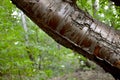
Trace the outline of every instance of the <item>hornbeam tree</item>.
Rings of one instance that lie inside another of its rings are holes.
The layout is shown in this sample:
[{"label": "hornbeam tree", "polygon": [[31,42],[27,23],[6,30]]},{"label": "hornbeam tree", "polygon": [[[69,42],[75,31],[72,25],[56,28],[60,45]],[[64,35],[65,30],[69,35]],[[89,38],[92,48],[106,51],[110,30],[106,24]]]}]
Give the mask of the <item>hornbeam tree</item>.
[{"label": "hornbeam tree", "polygon": [[90,15],[79,8],[75,5],[75,2],[71,2],[76,0],[70,0],[72,1],[66,0],[23,0],[11,0],[13,3],[14,4],[20,9],[33,21],[44,31],[50,36],[57,42],[62,45],[75,51],[89,59],[93,61],[100,66],[107,72],[111,74],[116,80],[120,80],[120,32],[105,24],[92,18]]}]

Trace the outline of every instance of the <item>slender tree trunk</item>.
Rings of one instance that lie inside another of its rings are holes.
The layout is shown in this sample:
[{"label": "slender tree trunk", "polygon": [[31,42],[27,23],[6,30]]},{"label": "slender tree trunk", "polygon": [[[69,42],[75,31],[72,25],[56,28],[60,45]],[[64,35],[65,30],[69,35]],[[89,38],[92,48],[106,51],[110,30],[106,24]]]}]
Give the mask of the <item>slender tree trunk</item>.
[{"label": "slender tree trunk", "polygon": [[29,50],[29,41],[28,32],[28,28],[26,23],[26,19],[24,14],[21,10],[21,16],[22,22],[22,26],[25,32],[25,38],[26,50],[28,54],[30,60],[33,61],[34,61],[34,58],[32,54]]},{"label": "slender tree trunk", "polygon": [[108,72],[113,75],[114,78],[120,80],[120,33],[112,28],[112,27],[106,25],[92,18],[91,16],[80,9],[71,5],[68,3],[61,0],[10,0],[20,9],[43,30],[50,36],[59,43],[66,47],[76,51],[89,59],[93,61],[99,65],[107,72]]},{"label": "slender tree trunk", "polygon": [[97,15],[96,14],[98,10],[99,6],[98,4],[99,0],[92,0],[92,2],[93,14],[92,14],[96,19]]},{"label": "slender tree trunk", "polygon": [[27,32],[28,34],[28,29],[26,23],[26,19],[24,14],[21,10],[21,14],[22,26],[25,32],[25,42],[27,46],[29,42],[28,36]]}]

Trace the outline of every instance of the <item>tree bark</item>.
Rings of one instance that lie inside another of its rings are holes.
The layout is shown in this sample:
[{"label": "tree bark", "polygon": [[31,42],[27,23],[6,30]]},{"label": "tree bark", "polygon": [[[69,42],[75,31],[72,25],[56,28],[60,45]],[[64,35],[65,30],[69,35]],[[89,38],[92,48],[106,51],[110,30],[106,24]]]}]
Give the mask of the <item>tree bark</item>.
[{"label": "tree bark", "polygon": [[102,67],[105,71],[110,73],[116,80],[120,80],[120,35],[119,31],[114,30],[112,27],[108,26],[105,24],[92,18],[90,15],[78,8],[71,5],[69,4],[71,3],[64,2],[61,0],[10,0],[20,9],[43,30],[57,42],[68,48],[72,49],[86,57]]}]

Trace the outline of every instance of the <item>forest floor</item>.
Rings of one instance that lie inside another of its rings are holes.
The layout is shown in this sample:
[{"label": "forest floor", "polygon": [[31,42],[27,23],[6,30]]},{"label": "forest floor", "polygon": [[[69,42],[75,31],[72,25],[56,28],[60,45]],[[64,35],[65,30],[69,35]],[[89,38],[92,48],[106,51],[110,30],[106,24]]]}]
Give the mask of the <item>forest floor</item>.
[{"label": "forest floor", "polygon": [[73,73],[64,75],[65,76],[57,77],[50,79],[51,80],[115,80],[111,75],[105,72],[99,67],[95,68],[97,69],[91,70],[78,70]]},{"label": "forest floor", "polygon": [[[95,69],[84,70],[82,69],[78,69],[72,73],[66,74],[62,76],[54,77],[50,79],[46,79],[49,80],[115,80],[111,75],[105,72],[104,73],[104,69],[103,71],[98,65]],[[28,79],[29,78],[21,75],[19,77],[19,75],[15,77],[17,78],[14,78],[9,75],[4,75],[2,79],[1,77],[0,80],[46,80],[44,79],[40,79],[38,78],[39,74],[38,76],[33,78],[34,77],[32,77]]]}]

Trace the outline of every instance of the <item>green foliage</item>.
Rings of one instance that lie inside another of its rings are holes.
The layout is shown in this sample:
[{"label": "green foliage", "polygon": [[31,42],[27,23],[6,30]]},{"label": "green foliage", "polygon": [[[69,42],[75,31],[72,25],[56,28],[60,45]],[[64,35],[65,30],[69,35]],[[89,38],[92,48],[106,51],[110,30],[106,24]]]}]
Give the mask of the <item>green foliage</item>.
[{"label": "green foliage", "polygon": [[[77,58],[76,58],[71,50],[67,50],[63,47],[59,45],[52,39],[42,31],[33,23],[28,19],[27,20],[28,33],[25,32],[22,26],[20,11],[13,6],[9,1],[10,0],[4,0],[4,1],[0,3],[0,17],[1,15],[0,22],[0,79],[7,80],[26,80],[30,79],[41,80],[45,80],[54,76],[65,75],[63,74],[68,73],[75,70],[78,65],[74,65],[77,64]],[[30,44],[26,44],[25,36],[28,35],[29,43]],[[57,47],[60,46],[60,49]]]},{"label": "green foliage", "polygon": [[[114,27],[116,29],[120,30],[120,23],[119,25],[120,21],[119,23],[120,19],[120,16],[119,18],[120,12],[120,7],[116,6],[111,2],[109,1],[111,0],[78,0],[77,3],[79,7],[86,11],[92,16],[96,19],[101,21],[112,27]],[[97,6],[94,7],[93,5],[95,4],[95,1],[99,1],[97,2]],[[98,10],[95,9],[96,7],[97,9]]]}]

